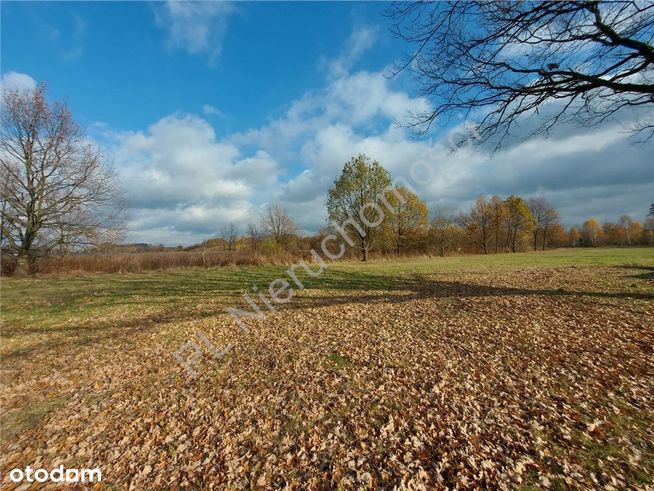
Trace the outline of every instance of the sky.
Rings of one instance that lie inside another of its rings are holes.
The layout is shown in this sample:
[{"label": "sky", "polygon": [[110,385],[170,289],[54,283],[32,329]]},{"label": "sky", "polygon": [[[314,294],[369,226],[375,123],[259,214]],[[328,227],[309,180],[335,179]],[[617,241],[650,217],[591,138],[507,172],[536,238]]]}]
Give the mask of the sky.
[{"label": "sky", "polygon": [[325,193],[348,159],[362,152],[379,161],[396,178],[405,178],[412,163],[429,167],[433,179],[414,187],[430,207],[466,208],[481,194],[545,196],[558,208],[567,227],[587,219],[616,220],[624,213],[642,221],[654,197],[653,142],[637,143],[625,128],[633,115],[623,114],[599,127],[560,126],[547,138],[522,138],[519,130],[499,152],[482,145],[451,152],[448,140],[465,122],[437,122],[427,134],[419,136],[401,127],[411,114],[430,108],[429,102],[417,96],[416,83],[407,72],[390,78],[391,68],[411,48],[392,36],[383,2],[240,2],[232,3],[148,2],[1,2],[1,86],[27,89],[46,81],[50,100],[67,100],[73,114],[119,175],[130,206],[126,241],[185,246],[216,235],[223,225],[234,221],[244,230],[248,221],[256,221],[267,204],[283,202],[303,233],[313,233],[326,224]]}]

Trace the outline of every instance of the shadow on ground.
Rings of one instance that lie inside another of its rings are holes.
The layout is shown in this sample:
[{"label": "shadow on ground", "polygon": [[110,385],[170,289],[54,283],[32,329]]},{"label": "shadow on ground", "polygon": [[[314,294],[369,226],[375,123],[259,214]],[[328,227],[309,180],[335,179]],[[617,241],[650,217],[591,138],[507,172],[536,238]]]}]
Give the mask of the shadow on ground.
[{"label": "shadow on ground", "polygon": [[[543,296],[550,297],[654,300],[654,293],[623,291],[573,291],[560,288],[553,289],[491,286],[459,281],[449,281],[435,280],[424,275],[399,276],[331,270],[324,277],[301,279],[309,293],[297,295],[290,303],[282,305],[282,309],[308,309],[328,306],[354,304],[399,303],[417,299],[435,298],[501,297],[505,299],[517,296]],[[225,313],[226,306],[231,305],[238,308],[251,310],[238,292],[232,293],[229,303],[202,305],[202,300],[210,299],[215,292],[211,289],[203,294],[197,285],[180,285],[174,289],[175,297],[180,296],[179,301],[172,300],[163,304],[161,311],[140,315],[136,312],[127,318],[119,319],[80,319],[52,326],[35,325],[5,326],[1,335],[6,338],[27,335],[38,335],[40,340],[27,347],[3,353],[5,361],[20,359],[33,353],[60,349],[70,344],[78,347],[118,338],[124,341],[126,337],[138,335],[172,322],[187,322],[204,319]],[[625,268],[635,274],[627,276],[648,281],[654,280],[654,267],[644,266],[632,266]],[[168,286],[164,286],[165,291],[160,291],[152,283],[148,291],[151,296],[170,294]],[[132,290],[141,293],[144,285],[140,284]],[[57,339],[50,339],[48,334],[57,334]],[[201,284],[211,283],[205,279]]]}]

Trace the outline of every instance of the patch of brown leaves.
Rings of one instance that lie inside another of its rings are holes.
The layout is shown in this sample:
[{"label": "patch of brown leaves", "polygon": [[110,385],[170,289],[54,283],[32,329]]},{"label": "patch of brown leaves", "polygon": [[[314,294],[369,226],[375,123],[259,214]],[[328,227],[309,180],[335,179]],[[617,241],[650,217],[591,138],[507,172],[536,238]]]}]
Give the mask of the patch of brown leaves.
[{"label": "patch of brown leaves", "polygon": [[[22,411],[55,397],[64,401],[35,424],[2,441],[3,486],[12,487],[5,477],[13,467],[100,467],[104,486],[125,489],[223,488],[354,489],[510,488],[529,486],[544,488],[644,488],[654,480],[654,304],[651,284],[628,277],[633,271],[616,268],[561,268],[544,270],[430,275],[394,291],[308,291],[263,321],[250,321],[251,335],[240,335],[229,315],[167,317],[122,337],[119,332],[91,343],[42,350],[3,362],[2,404],[11,411]],[[172,357],[175,350],[197,329],[203,330],[218,347],[235,340],[238,346],[219,363],[207,355],[199,369],[202,375],[190,384]],[[643,287],[633,294],[629,287],[637,280]]]}]

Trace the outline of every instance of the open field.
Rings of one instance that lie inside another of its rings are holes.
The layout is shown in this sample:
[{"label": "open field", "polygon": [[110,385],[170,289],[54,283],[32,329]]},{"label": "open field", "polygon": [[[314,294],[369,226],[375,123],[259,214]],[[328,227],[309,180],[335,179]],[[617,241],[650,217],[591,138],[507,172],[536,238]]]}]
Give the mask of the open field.
[{"label": "open field", "polygon": [[[192,269],[136,274],[2,279],[2,357],[0,473],[8,490],[7,472],[14,467],[100,467],[105,489],[234,488],[349,489],[402,487],[406,489],[499,487],[531,489],[646,488],[654,482],[654,248],[562,250],[540,253],[414,259],[333,264],[318,278],[299,275],[306,288],[263,320],[246,319],[250,334],[241,333],[225,307],[247,307],[240,293],[256,284],[264,292],[273,279],[285,277],[285,266]],[[234,342],[234,349],[218,361],[206,351],[194,380],[188,379],[173,354],[199,330],[219,348]]]}]

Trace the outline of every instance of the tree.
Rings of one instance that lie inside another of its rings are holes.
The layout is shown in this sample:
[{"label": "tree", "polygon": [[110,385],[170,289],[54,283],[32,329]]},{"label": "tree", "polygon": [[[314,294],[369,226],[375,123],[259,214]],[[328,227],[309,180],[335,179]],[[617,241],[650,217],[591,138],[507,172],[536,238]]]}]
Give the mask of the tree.
[{"label": "tree", "polygon": [[428,211],[427,206],[424,201],[420,200],[416,194],[404,187],[399,187],[386,193],[387,200],[395,210],[387,216],[386,225],[391,229],[393,238],[395,252],[399,254],[409,246],[411,242],[414,242],[421,232],[426,230],[428,225]]},{"label": "tree", "polygon": [[646,220],[643,229],[643,243],[646,245],[654,245],[654,215],[650,215]]},{"label": "tree", "polygon": [[602,235],[603,230],[599,223],[593,217],[584,222],[582,229],[584,241],[589,244],[593,247],[596,247]]},{"label": "tree", "polygon": [[247,239],[249,246],[251,252],[255,253],[259,251],[260,244],[261,240],[261,234],[255,222],[250,222],[247,226]]},{"label": "tree", "polygon": [[641,222],[635,221],[628,215],[622,215],[619,220],[619,228],[621,233],[622,243],[626,245],[631,246],[639,240],[642,233],[643,228]]},{"label": "tree", "polygon": [[264,211],[262,222],[262,229],[283,249],[287,249],[292,238],[296,233],[296,227],[294,222],[284,207],[280,204],[268,205]]},{"label": "tree", "polygon": [[447,251],[452,248],[460,233],[460,230],[456,223],[455,219],[456,215],[454,211],[446,208],[438,208],[435,212],[430,225],[430,233],[435,243],[440,256],[445,256]]},{"label": "tree", "polygon": [[238,227],[235,223],[231,222],[227,225],[223,225],[220,230],[219,236],[223,241],[224,250],[231,251],[235,250],[236,244],[238,237],[239,232]]},{"label": "tree", "polygon": [[511,195],[505,201],[506,207],[508,212],[507,225],[506,248],[513,252],[517,252],[518,246],[532,231],[535,225],[535,221],[530,209],[524,199],[520,197]]},{"label": "tree", "polygon": [[568,235],[570,239],[570,243],[572,247],[576,247],[580,244],[582,237],[582,235],[576,226],[574,226],[569,229]]},{"label": "tree", "polygon": [[484,254],[488,254],[492,228],[493,218],[493,209],[491,205],[483,196],[479,196],[469,214],[463,218],[466,230],[472,238],[475,243],[480,246]]},{"label": "tree", "polygon": [[[545,111],[544,121],[533,133],[546,132],[559,120],[572,120],[586,124],[599,123],[622,109],[642,107],[644,115],[654,104],[654,87],[651,76],[654,59],[654,48],[651,42],[654,25],[654,3],[643,1],[541,1],[519,2],[471,0],[463,2],[395,2],[387,13],[394,21],[394,33],[414,47],[409,57],[396,67],[395,74],[406,69],[414,71],[419,82],[420,94],[433,102],[430,109],[415,116],[414,125],[429,125],[438,118],[480,109],[482,116],[475,135],[483,141],[496,134],[502,139],[521,116]],[[651,134],[654,130],[654,122],[649,120],[636,127]]]},{"label": "tree", "polygon": [[551,246],[556,247],[564,247],[570,243],[570,239],[569,235],[565,230],[561,224],[557,222],[552,225],[549,232],[549,237],[548,242]]},{"label": "tree", "polygon": [[340,176],[335,180],[328,192],[327,209],[329,218],[334,226],[344,230],[347,225],[355,230],[357,242],[348,240],[349,236],[345,234],[344,238],[352,246],[356,246],[361,253],[362,260],[366,261],[371,247],[375,238],[379,232],[379,219],[384,220],[383,212],[377,202],[388,190],[391,185],[391,178],[389,172],[382,167],[380,163],[360,153],[345,164]]},{"label": "tree", "polygon": [[499,196],[492,196],[490,204],[492,211],[492,223],[494,239],[494,245],[495,253],[499,253],[500,238],[502,234],[502,230],[506,223],[509,213],[505,202]]},{"label": "tree", "polygon": [[647,216],[650,216],[654,217],[654,204],[653,202],[650,206],[650,208],[649,212]]},{"label": "tree", "polygon": [[101,152],[86,139],[81,129],[74,121],[67,104],[59,102],[50,105],[46,100],[46,87],[42,84],[32,91],[4,90],[2,97],[2,111],[0,135],[0,167],[4,176],[0,193],[2,201],[2,249],[20,261],[25,257],[30,272],[34,272],[37,259],[54,251],[62,253],[97,244],[117,240],[122,230],[125,210],[116,175],[111,167],[105,165]]},{"label": "tree", "polygon": [[543,197],[538,197],[534,198],[530,198],[527,203],[535,221],[533,229],[533,242],[534,250],[538,250],[538,245],[539,239],[543,250],[545,250],[549,231],[553,225],[559,222],[560,216],[557,210],[553,208],[547,199]]},{"label": "tree", "polygon": [[611,245],[626,245],[624,234],[624,231],[620,225],[611,222],[607,222],[602,225],[602,235],[606,244]]}]

